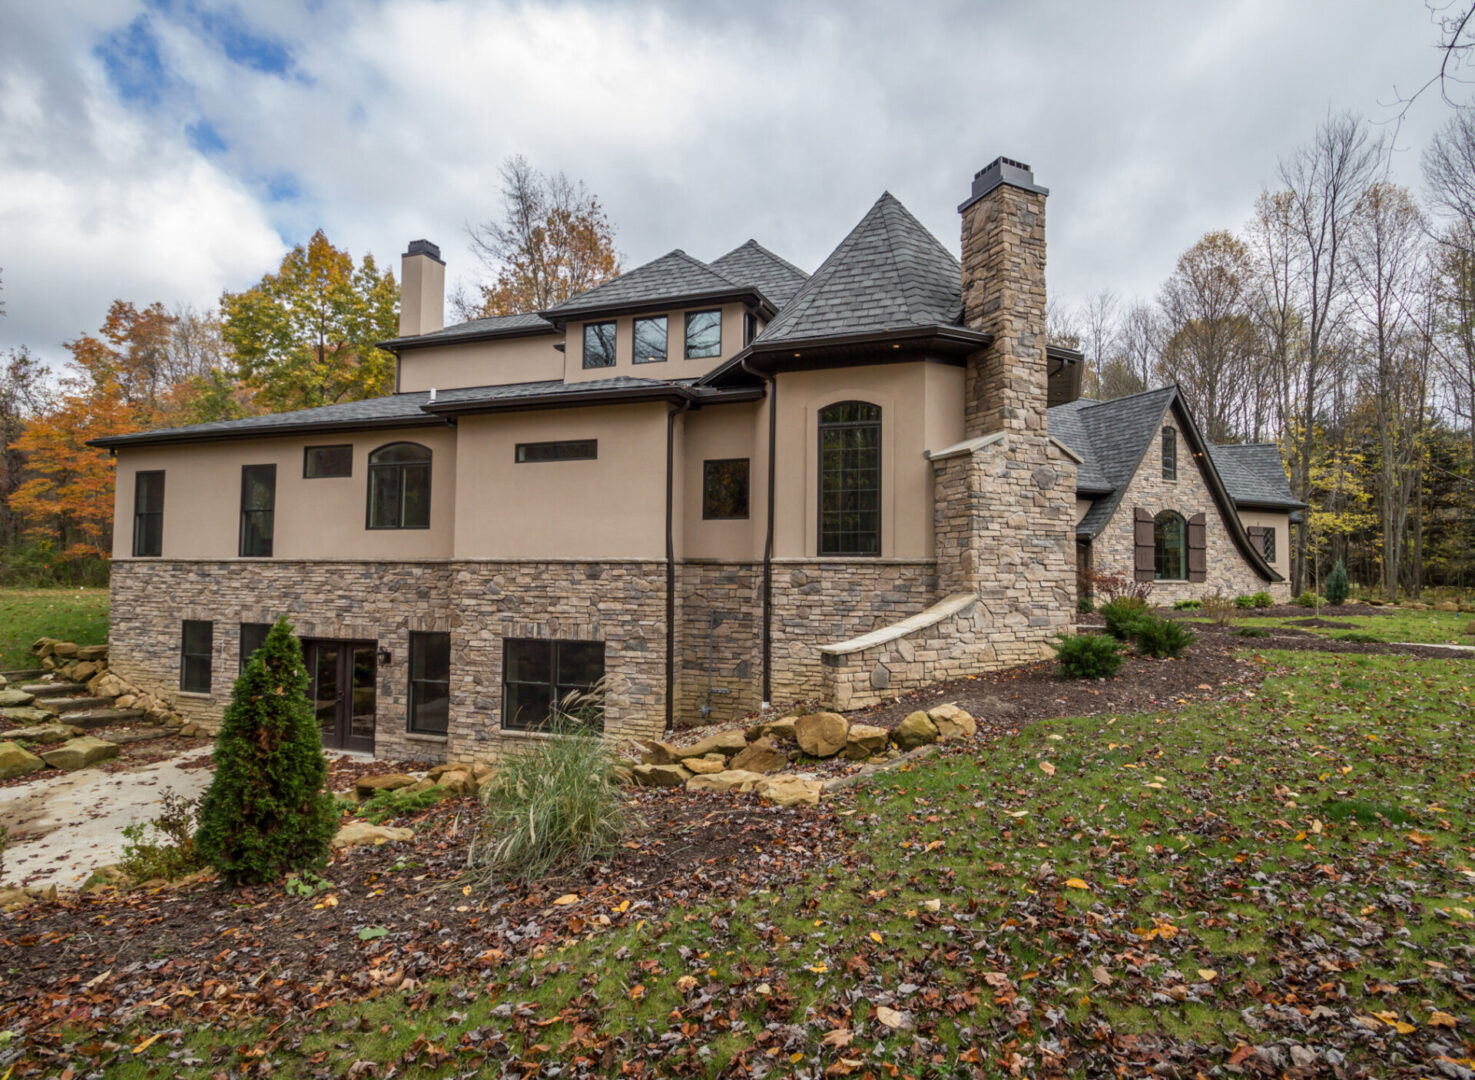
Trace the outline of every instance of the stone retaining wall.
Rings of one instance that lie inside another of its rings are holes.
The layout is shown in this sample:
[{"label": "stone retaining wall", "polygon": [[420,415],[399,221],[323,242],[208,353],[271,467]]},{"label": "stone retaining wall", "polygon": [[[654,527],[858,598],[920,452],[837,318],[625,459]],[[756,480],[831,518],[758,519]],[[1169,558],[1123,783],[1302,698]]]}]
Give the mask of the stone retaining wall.
[{"label": "stone retaining wall", "polygon": [[993,664],[988,642],[991,619],[975,593],[967,592],[951,595],[925,611],[884,629],[848,641],[821,647],[824,680],[822,697],[827,705],[842,711],[864,707],[939,682],[986,670]]}]

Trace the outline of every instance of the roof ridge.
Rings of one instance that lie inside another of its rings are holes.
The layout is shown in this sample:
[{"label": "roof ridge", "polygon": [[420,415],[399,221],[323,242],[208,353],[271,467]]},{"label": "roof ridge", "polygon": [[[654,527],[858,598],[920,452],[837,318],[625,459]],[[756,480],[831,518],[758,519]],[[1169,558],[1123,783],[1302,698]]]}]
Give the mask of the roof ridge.
[{"label": "roof ridge", "polygon": [[750,237],[747,241],[735,248],[734,252],[746,247],[751,247],[779,265],[798,274],[806,279],[811,275],[793,263],[767,248],[755,239]]},{"label": "roof ridge", "polygon": [[1087,402],[1081,408],[1092,408],[1104,405],[1114,404],[1167,391],[1178,391],[1177,383],[1172,383],[1164,386],[1153,388],[1114,398],[1101,400],[1085,399],[1076,399]]},{"label": "roof ridge", "polygon": [[881,204],[889,193],[883,193],[866,213],[805,281],[775,319],[770,322],[757,337],[762,338],[777,326],[798,321],[805,310],[811,305],[825,282],[825,272],[854,245],[864,223]]}]

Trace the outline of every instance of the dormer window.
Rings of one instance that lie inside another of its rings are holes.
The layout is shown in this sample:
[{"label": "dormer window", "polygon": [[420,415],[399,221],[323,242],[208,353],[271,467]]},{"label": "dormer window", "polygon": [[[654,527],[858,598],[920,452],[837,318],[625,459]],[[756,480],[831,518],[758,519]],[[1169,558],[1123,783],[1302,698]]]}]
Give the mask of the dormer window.
[{"label": "dormer window", "polygon": [[594,369],[614,366],[616,362],[616,322],[610,321],[584,324],[583,357],[582,365],[584,369]]},{"label": "dormer window", "polygon": [[634,349],[634,364],[663,362],[667,360],[668,336],[668,321],[666,316],[635,318],[633,325]]},{"label": "dormer window", "polygon": [[712,311],[690,312],[686,314],[685,357],[689,359],[718,357],[721,353],[721,310]]}]

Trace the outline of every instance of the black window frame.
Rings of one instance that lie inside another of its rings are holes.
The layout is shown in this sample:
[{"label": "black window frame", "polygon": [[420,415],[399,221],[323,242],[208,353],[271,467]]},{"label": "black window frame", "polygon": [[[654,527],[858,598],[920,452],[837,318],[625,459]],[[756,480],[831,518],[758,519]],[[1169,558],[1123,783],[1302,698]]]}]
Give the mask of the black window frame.
[{"label": "black window frame", "polygon": [[[1188,552],[1188,526],[1186,518],[1175,510],[1165,509],[1154,516],[1154,581],[1189,581]],[[1179,554],[1181,562],[1179,575],[1168,575],[1162,572],[1167,553],[1164,544],[1163,526],[1176,521],[1180,541]]]},{"label": "black window frame", "polygon": [[[746,520],[750,518],[751,476],[751,465],[749,457],[740,458],[706,459],[703,463],[702,509],[703,520]],[[715,513],[713,503],[713,479],[714,467],[733,466],[741,465],[741,491],[742,513]]]},{"label": "black window frame", "polygon": [[1262,526],[1262,555],[1267,563],[1273,563],[1276,558],[1276,528],[1272,526]]},{"label": "black window frame", "polygon": [[[276,484],[276,464],[255,464],[241,466],[240,517],[238,535],[238,557],[272,558],[274,547],[274,511]],[[250,479],[254,475],[269,477],[269,505],[264,508],[248,508],[247,501]],[[247,550],[250,525],[255,522],[255,537],[261,550]]]},{"label": "black window frame", "polygon": [[[635,365],[666,362],[669,358],[669,317],[664,315],[636,316],[632,321],[632,360]],[[661,324],[661,348],[659,358],[642,356],[640,328],[642,323],[657,323]]]},{"label": "black window frame", "polygon": [[1176,482],[1178,475],[1177,430],[1170,426],[1165,426],[1161,429],[1160,438],[1162,469],[1162,479]]},{"label": "black window frame", "polygon": [[744,320],[743,343],[744,347],[752,343],[757,334],[757,316],[755,312],[747,310],[744,314]]},{"label": "black window frame", "polygon": [[[841,557],[878,558],[882,556],[883,474],[883,433],[884,409],[875,403],[858,400],[847,400],[829,404],[818,410],[817,483],[817,554],[821,557]],[[874,430],[874,483],[872,487],[843,489],[840,493],[859,496],[867,492],[874,492],[874,508],[870,510],[827,510],[826,469],[826,433],[837,431],[852,431],[861,429]],[[871,530],[854,529],[827,529],[826,516],[843,513],[875,515]],[[826,414],[849,406],[860,406],[874,411],[874,418],[865,420],[825,420]],[[874,551],[834,545],[832,538],[847,535],[857,537],[871,536]]]},{"label": "black window frame", "polygon": [[[134,510],[134,524],[132,553],[134,557],[160,557],[162,552],[162,537],[165,487],[165,470],[145,470],[135,473]],[[151,480],[158,477],[158,510],[140,511],[145,477]],[[145,519],[156,524],[154,535],[146,538],[142,535]],[[145,544],[145,539],[153,540],[152,545]],[[154,550],[143,550],[150,545]]]},{"label": "black window frame", "polygon": [[[603,678],[608,666],[607,643],[597,640],[545,638],[503,638],[501,730],[538,733],[546,732],[553,705],[573,690],[587,690]],[[517,724],[509,722],[508,705],[511,696],[507,687],[514,685],[508,677],[509,668],[508,653],[512,646],[545,646],[549,651],[548,663],[549,681],[533,680],[519,680],[515,685],[547,688],[549,695],[549,714],[536,724]],[[598,646],[600,651],[600,676],[588,684],[566,683],[560,680],[560,650],[565,647],[584,647]],[[602,709],[600,717],[595,726],[603,730]]]},{"label": "black window frame", "polygon": [[[447,737],[449,729],[450,709],[451,637],[449,631],[412,631],[409,636],[409,648],[407,672],[407,731],[412,733]],[[428,703],[422,696],[422,686],[443,686],[444,725],[438,729],[432,726],[423,726],[417,722],[417,714],[421,705]],[[415,674],[417,659],[424,659],[423,649],[429,639],[444,639],[445,670],[443,678]]]},{"label": "black window frame", "polygon": [[[239,670],[243,674],[251,656],[261,648],[273,624],[269,623],[244,622],[239,624]],[[260,640],[253,646],[247,647],[248,631],[254,634],[259,632]]]},{"label": "black window frame", "polygon": [[[572,440],[557,440],[515,444],[514,453],[514,464],[558,463],[562,462],[596,460],[598,456],[598,439],[574,439]],[[588,452],[553,453],[552,448],[562,448],[581,451],[587,448]]]},{"label": "black window frame", "polygon": [[[352,474],[354,444],[325,444],[304,446],[303,471],[303,479],[344,478],[351,478]],[[341,472],[312,472],[309,467],[314,451],[348,451],[347,471]]]},{"label": "black window frame", "polygon": [[[683,355],[685,359],[708,359],[722,356],[722,312],[720,308],[685,312]],[[693,353],[691,342],[693,320],[708,315],[716,315],[717,340],[714,351],[707,353]]]},{"label": "black window frame", "polygon": [[[180,691],[184,693],[211,694],[213,658],[213,620],[183,620],[181,626],[180,651]],[[192,642],[195,648],[191,649],[191,628],[204,627],[204,652],[199,651],[199,641]],[[192,666],[191,661],[195,661],[194,669],[197,673],[199,669],[198,662],[203,661],[204,684],[190,685]]]},{"label": "black window frame", "polygon": [[[405,440],[383,444],[368,454],[366,509],[366,528],[370,530],[429,529],[431,524],[433,479],[433,450],[421,444]],[[395,523],[375,523],[374,517],[376,476],[397,470],[399,498]],[[424,468],[424,494],[425,520],[423,524],[405,524],[405,470]],[[415,447],[425,452],[424,461],[389,462],[375,463],[374,458],[385,451],[400,446]]]},{"label": "black window frame", "polygon": [[[583,323],[581,362],[583,369],[594,370],[614,367],[617,363],[618,345],[617,322],[612,319]],[[589,350],[590,332],[601,327],[610,328],[609,359],[607,363],[591,363]]]}]

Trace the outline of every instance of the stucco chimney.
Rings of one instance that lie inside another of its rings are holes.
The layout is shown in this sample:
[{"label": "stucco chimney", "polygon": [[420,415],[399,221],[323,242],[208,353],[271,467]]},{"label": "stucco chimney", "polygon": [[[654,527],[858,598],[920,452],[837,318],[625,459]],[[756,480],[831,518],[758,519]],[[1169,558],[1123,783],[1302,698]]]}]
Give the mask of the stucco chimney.
[{"label": "stucco chimney", "polygon": [[966,383],[965,433],[970,438],[998,431],[1045,433],[1048,371],[1045,354],[1046,289],[1045,188],[1037,185],[1028,165],[1000,156],[975,175],[969,197],[958,207],[962,218],[962,289],[965,325],[993,335],[993,345],[968,361]]},{"label": "stucco chimney", "polygon": [[402,258],[401,289],[401,303],[399,333],[401,337],[415,336],[442,329],[444,325],[444,303],[445,263],[441,260],[439,246],[427,240],[412,240]]}]

